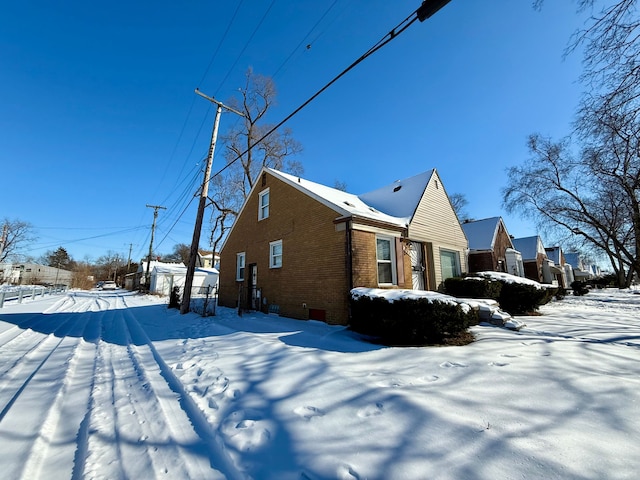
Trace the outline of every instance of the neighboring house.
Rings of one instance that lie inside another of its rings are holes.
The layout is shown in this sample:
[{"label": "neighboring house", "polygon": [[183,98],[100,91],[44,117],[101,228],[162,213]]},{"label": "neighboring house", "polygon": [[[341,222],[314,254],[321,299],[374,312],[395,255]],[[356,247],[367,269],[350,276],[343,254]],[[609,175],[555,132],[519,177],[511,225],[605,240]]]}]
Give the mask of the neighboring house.
[{"label": "neighboring house", "polygon": [[16,285],[64,285],[68,287],[72,284],[73,272],[49,266],[32,263],[23,263],[19,264],[1,264],[0,269],[0,283],[6,283]]},{"label": "neighboring house", "polygon": [[466,221],[461,224],[469,242],[468,272],[496,271],[508,273],[518,276],[524,277],[524,267],[521,254],[514,248],[511,238],[501,217],[492,217],[487,219],[472,221]]},{"label": "neighboring house", "polygon": [[515,249],[521,253],[524,266],[525,277],[541,283],[551,283],[550,277],[545,281],[543,270],[543,266],[547,260],[546,252],[540,236],[531,236],[516,239],[512,239],[512,243]]},{"label": "neighboring house", "polygon": [[444,279],[465,272],[467,240],[436,171],[432,170],[363,195],[358,196],[271,169],[263,168],[221,249],[219,305],[255,309],[301,319],[314,319],[341,324],[347,324],[349,291],[354,287],[437,289]]},{"label": "neighboring house", "polygon": [[[150,293],[167,296],[171,293],[172,289],[177,286],[182,290],[185,284],[187,270],[187,266],[181,265],[162,264],[154,266],[150,274]],[[205,268],[195,267],[192,286],[192,293],[210,293],[217,284],[218,280],[218,270],[211,268]]]},{"label": "neighboring house", "polygon": [[196,261],[196,266],[198,267],[219,269],[219,263],[220,259],[219,254],[209,251],[198,250],[198,258]]},{"label": "neighboring house", "polygon": [[[548,275],[554,276],[558,285],[564,288],[569,288],[570,284],[574,281],[573,270],[571,266],[567,262],[561,246],[545,247],[546,254],[550,262],[547,263],[547,267],[549,271]],[[552,261],[554,265],[550,265]]]},{"label": "neighboring house", "polygon": [[565,255],[566,262],[571,266],[572,270],[573,277],[575,281],[584,281],[588,280],[593,277],[593,272],[590,266],[585,264],[580,254],[575,252],[567,252]]}]

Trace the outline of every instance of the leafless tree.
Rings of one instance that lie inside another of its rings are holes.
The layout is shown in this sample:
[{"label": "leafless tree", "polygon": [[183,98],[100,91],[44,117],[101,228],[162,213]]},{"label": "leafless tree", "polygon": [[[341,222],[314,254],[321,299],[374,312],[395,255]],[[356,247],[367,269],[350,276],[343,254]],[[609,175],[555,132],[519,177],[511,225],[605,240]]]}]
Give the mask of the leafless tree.
[{"label": "leafless tree", "polygon": [[23,252],[36,238],[33,232],[33,228],[31,224],[17,219],[11,220],[6,217],[0,227],[0,263],[10,260],[18,260],[23,256]]},{"label": "leafless tree", "polygon": [[290,130],[286,129],[277,130],[269,135],[264,137],[274,126],[265,122],[266,115],[275,104],[277,92],[273,80],[269,77],[256,74],[250,68],[246,73],[244,86],[240,90],[240,100],[232,99],[226,103],[243,113],[243,120],[229,130],[222,138],[225,148],[226,169],[212,179],[210,186],[210,199],[214,209],[212,217],[212,247],[215,252],[238,214],[254,183],[262,167],[268,167],[294,174],[301,174],[303,170],[301,163],[292,158],[303,150],[301,146],[293,137]]},{"label": "leafless tree", "polygon": [[629,210],[632,203],[625,192],[625,184],[633,179],[622,176],[612,178],[613,170],[606,168],[603,160],[604,152],[599,149],[597,153],[586,147],[577,155],[573,153],[568,138],[558,142],[533,134],[529,139],[530,158],[521,165],[508,169],[508,181],[503,193],[503,203],[508,212],[518,211],[525,216],[535,219],[539,225],[551,225],[581,237],[588,243],[606,255],[616,273],[620,286],[628,285],[633,271],[640,272],[636,231],[640,227]]},{"label": "leafless tree", "polygon": [[465,195],[461,193],[452,193],[449,197],[451,203],[460,221],[470,221],[471,219],[466,211],[466,207],[469,203]]}]

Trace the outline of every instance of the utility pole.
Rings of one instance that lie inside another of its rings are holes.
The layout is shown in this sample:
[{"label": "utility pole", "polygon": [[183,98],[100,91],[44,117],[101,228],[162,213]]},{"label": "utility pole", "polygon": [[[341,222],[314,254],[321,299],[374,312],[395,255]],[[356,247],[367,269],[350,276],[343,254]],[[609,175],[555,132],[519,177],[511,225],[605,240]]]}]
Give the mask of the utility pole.
[{"label": "utility pole", "polygon": [[130,269],[131,260],[132,246],[134,244],[130,243],[129,246],[129,250],[127,264],[127,269],[126,273],[128,274]]},{"label": "utility pole", "polygon": [[7,240],[8,228],[8,224],[5,222],[3,226],[2,235],[1,233],[0,240],[0,260],[2,259],[2,255],[4,251],[5,245]]},{"label": "utility pole", "polygon": [[145,279],[145,285],[147,292],[150,287],[150,264],[153,250],[153,246],[154,234],[156,225],[156,221],[158,214],[158,210],[162,209],[166,210],[166,207],[146,204],[146,208],[154,208],[154,216],[151,233],[151,238],[150,242],[149,249]]},{"label": "utility pole", "polygon": [[191,246],[189,260],[180,312],[183,314],[190,312],[191,289],[192,289],[196,260],[198,252],[201,230],[204,213],[208,196],[208,189],[213,161],[215,148],[218,132],[220,117],[223,108],[245,118],[244,114],[204,94],[196,88],[195,93],[217,105],[217,109],[211,139],[207,163],[204,174],[204,179],[201,191],[200,198]]}]

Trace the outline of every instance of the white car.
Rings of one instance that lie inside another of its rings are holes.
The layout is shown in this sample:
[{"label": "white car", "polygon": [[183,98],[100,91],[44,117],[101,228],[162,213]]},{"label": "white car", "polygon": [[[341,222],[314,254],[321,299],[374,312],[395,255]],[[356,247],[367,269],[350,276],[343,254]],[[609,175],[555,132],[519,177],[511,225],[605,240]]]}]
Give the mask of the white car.
[{"label": "white car", "polygon": [[117,284],[113,281],[105,281],[102,286],[102,290],[113,290],[117,289]]}]

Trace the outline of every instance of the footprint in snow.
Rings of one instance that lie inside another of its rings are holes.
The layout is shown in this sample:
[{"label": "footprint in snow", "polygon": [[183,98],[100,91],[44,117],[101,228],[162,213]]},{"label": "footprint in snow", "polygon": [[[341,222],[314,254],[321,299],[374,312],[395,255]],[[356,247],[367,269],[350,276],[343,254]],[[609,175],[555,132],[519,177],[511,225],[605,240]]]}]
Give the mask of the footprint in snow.
[{"label": "footprint in snow", "polygon": [[404,383],[400,380],[393,378],[382,381],[378,382],[377,381],[377,386],[387,388],[394,388],[403,387]]},{"label": "footprint in snow", "polygon": [[309,406],[301,406],[294,409],[293,412],[300,417],[308,421],[314,417],[320,416],[324,416],[325,412],[317,407]]},{"label": "footprint in snow", "polygon": [[448,362],[444,362],[439,366],[442,368],[465,368],[468,366],[467,365],[460,363],[452,362],[446,361]]},{"label": "footprint in snow", "polygon": [[338,467],[337,474],[337,478],[340,480],[360,480],[360,475],[350,466],[345,464]]},{"label": "footprint in snow", "polygon": [[226,443],[230,445],[239,451],[245,452],[258,451],[265,447],[269,442],[272,436],[269,422],[265,420],[255,420],[247,417],[247,412],[241,410],[232,413],[227,418],[220,426],[220,431],[224,438]]},{"label": "footprint in snow", "polygon": [[384,406],[382,402],[378,402],[374,405],[370,405],[358,410],[357,415],[361,418],[367,418],[381,415],[383,412]]},{"label": "footprint in snow", "polygon": [[489,362],[488,364],[489,366],[493,366],[502,367],[510,365],[508,364],[510,363],[493,362]]}]

